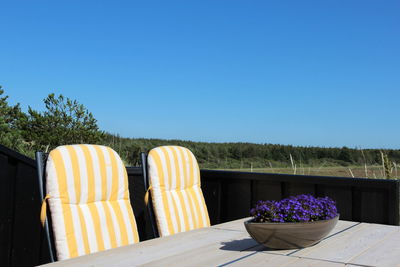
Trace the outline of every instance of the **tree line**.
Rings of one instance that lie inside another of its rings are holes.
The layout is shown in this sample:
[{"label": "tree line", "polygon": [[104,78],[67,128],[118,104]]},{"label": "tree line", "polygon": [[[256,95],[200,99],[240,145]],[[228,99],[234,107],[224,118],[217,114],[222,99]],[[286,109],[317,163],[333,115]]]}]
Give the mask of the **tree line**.
[{"label": "tree line", "polygon": [[26,113],[22,111],[19,104],[13,105],[8,104],[8,96],[4,96],[4,90],[0,87],[0,144],[18,151],[33,158],[35,151],[48,151],[60,145],[82,143],[101,144],[109,146],[116,150],[127,165],[139,165],[139,152],[147,152],[152,148],[163,145],[180,145],[188,148],[193,152],[202,168],[216,168],[223,169],[285,167],[290,166],[294,160],[298,166],[331,166],[368,165],[381,164],[385,161],[396,166],[396,162],[400,162],[400,150],[391,149],[387,150],[373,149],[357,149],[345,147],[340,148],[293,146],[289,145],[242,143],[212,143],[175,140],[136,138],[125,138],[115,134],[108,133],[99,129],[95,116],[76,100],[72,100],[61,95],[49,94],[44,100],[44,111],[37,111],[30,107]]}]

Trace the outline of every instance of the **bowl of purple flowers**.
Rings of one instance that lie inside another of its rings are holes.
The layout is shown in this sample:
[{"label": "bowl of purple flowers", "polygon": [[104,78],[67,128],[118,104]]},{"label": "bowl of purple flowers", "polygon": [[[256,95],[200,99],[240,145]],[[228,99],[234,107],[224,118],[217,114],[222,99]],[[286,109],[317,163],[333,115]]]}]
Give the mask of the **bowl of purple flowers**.
[{"label": "bowl of purple flowers", "polygon": [[261,244],[269,248],[278,249],[289,249],[302,248],[314,245],[327,235],[335,226],[339,218],[335,202],[330,197],[315,197],[311,195],[299,195],[283,199],[279,201],[259,201],[254,208],[251,209],[250,214],[253,218],[244,223],[247,230],[251,237]]}]

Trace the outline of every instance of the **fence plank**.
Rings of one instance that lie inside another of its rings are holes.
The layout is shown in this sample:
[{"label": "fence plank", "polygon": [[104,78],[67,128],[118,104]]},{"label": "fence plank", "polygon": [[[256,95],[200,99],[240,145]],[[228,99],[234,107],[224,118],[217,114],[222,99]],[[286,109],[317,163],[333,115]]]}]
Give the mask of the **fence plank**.
[{"label": "fence plank", "polygon": [[13,221],[14,205],[14,192],[15,186],[14,181],[16,170],[16,161],[9,161],[9,158],[5,154],[0,154],[0,221],[0,266],[9,266],[12,248]]},{"label": "fence plank", "polygon": [[380,188],[364,187],[360,188],[358,186],[355,190],[356,197],[354,210],[356,210],[359,221],[365,222],[386,224],[389,223],[389,219],[388,212],[389,214],[388,205],[388,190]]},{"label": "fence plank", "polygon": [[215,224],[219,224],[221,221],[221,181],[217,179],[202,179],[202,183],[201,186],[206,203],[207,206],[210,219],[212,225]]},{"label": "fence plank", "polygon": [[262,200],[279,200],[282,198],[282,194],[281,189],[282,186],[280,182],[268,181],[254,181],[253,189],[253,193],[254,195],[252,198],[252,206],[256,204],[257,201]]},{"label": "fence plank", "polygon": [[291,182],[286,184],[286,189],[285,193],[283,197],[295,196],[301,194],[309,194],[314,195],[316,194],[315,189],[315,184],[304,183],[298,182]]},{"label": "fence plank", "polygon": [[352,218],[352,210],[353,212],[352,205],[349,203],[352,203],[352,191],[351,187],[347,186],[320,185],[318,187],[318,196],[320,197],[327,196],[333,199],[336,203],[337,208],[340,214],[340,219],[343,220],[351,220]]},{"label": "fence plank", "polygon": [[222,181],[221,194],[221,218],[222,222],[238,219],[249,216],[249,211],[251,207],[251,184],[249,180],[237,180],[233,179],[231,180],[225,179],[227,180]]},{"label": "fence plank", "polygon": [[32,167],[27,165],[20,161],[17,166],[17,172],[15,178],[15,202],[14,223],[13,244],[11,266],[30,266],[39,264],[40,250],[41,227],[39,218],[40,210],[39,188],[38,188],[36,176],[36,170]]}]

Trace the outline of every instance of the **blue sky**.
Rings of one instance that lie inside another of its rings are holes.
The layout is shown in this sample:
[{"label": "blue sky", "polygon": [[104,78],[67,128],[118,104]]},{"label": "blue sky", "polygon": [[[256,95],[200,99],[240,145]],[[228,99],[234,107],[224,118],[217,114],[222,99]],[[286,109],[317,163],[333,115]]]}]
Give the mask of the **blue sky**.
[{"label": "blue sky", "polygon": [[20,102],[25,111],[28,106],[43,111],[43,99],[50,93],[62,94],[83,104],[93,113],[102,130],[128,137],[141,137],[216,142],[249,142],[331,147],[400,148],[400,15],[400,1],[145,1],[0,1],[0,82],[13,103]]}]

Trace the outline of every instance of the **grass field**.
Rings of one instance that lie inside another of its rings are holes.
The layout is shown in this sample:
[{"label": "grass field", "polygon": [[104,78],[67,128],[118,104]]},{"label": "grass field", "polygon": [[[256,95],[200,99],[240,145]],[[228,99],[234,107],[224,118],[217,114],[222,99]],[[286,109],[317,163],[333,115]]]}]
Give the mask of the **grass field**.
[{"label": "grass field", "polygon": [[[380,179],[384,178],[384,174],[381,166],[376,165],[372,165],[365,168],[365,166],[352,166],[344,167],[340,166],[334,167],[307,167],[297,168],[295,173],[293,168],[257,168],[249,169],[251,168],[233,169],[228,170],[250,172],[279,173],[288,174],[309,175],[320,176],[330,176],[345,177],[368,178],[375,178]],[[400,169],[398,173],[396,169],[392,169],[392,178],[400,178]]]}]

